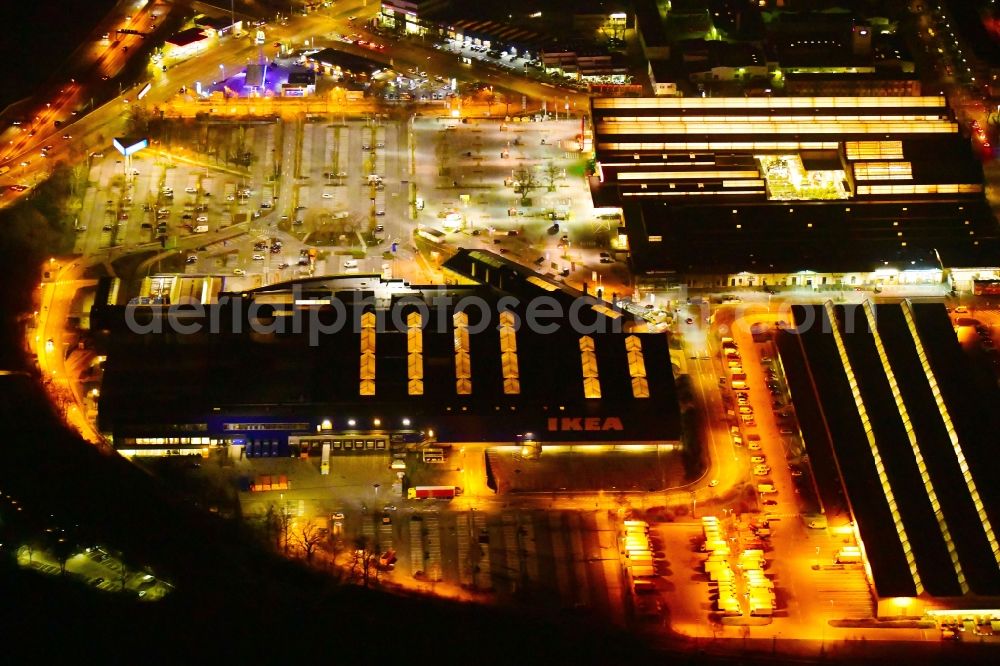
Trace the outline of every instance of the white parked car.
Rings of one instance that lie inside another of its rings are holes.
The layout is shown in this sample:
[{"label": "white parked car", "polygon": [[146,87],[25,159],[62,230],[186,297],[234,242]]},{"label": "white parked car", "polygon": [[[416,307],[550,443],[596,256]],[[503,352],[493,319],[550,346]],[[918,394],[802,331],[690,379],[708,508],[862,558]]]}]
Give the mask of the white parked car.
[{"label": "white parked car", "polygon": [[343,266],[345,269],[356,268],[358,267],[358,261],[354,259],[344,259]]},{"label": "white parked car", "polygon": [[233,270],[233,274],[237,276],[244,276],[246,275],[246,271],[244,269],[240,268],[236,268]]},{"label": "white parked car", "polygon": [[322,192],[322,198],[327,199],[332,199],[333,197],[333,195],[332,194],[328,192],[324,192],[323,194]]},{"label": "white parked car", "polygon": [[264,261],[266,257],[262,254],[253,254],[252,259],[255,261]]},{"label": "white parked car", "polygon": [[185,192],[193,194],[197,192],[197,189],[194,187],[187,187],[186,189],[185,187]]},{"label": "white parked car", "polygon": [[207,216],[201,215],[196,218],[196,222],[203,223],[208,221],[208,220]]}]

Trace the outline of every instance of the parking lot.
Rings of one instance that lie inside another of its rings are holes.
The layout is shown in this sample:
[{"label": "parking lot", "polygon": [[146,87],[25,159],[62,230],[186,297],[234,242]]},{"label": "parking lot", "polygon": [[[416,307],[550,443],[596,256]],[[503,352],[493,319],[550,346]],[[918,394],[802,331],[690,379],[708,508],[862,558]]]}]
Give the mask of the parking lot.
[{"label": "parking lot", "polygon": [[587,282],[592,294],[598,288],[604,293],[626,294],[628,279],[626,268],[610,250],[611,237],[617,234],[618,221],[602,217],[606,213],[593,207],[584,173],[584,163],[578,151],[579,122],[550,120],[518,122],[499,120],[417,119],[414,123],[416,151],[416,204],[418,225],[443,232],[445,245],[487,249],[566,281],[579,289]]},{"label": "parking lot", "polygon": [[[383,257],[383,251],[409,236],[406,166],[406,136],[398,124],[375,118],[365,121],[332,122],[315,120],[290,123],[217,124],[206,126],[177,124],[167,142],[137,154],[128,166],[116,152],[91,156],[88,178],[77,223],[77,251],[83,253],[183,249],[179,255],[152,269],[200,274],[219,274],[231,277],[237,289],[306,275],[345,272],[391,272],[392,263]],[[412,258],[409,243],[400,242],[395,259]],[[203,152],[210,133],[221,146],[216,153]],[[306,247],[318,250],[314,264],[301,254]],[[198,242],[231,229],[223,241]]]},{"label": "parking lot", "polygon": [[608,299],[630,293],[628,271],[611,246],[619,221],[592,206],[578,145],[579,122],[527,119],[523,122],[416,118],[409,122],[376,114],[363,119],[311,117],[291,122],[178,122],[168,126],[160,141],[133,156],[130,165],[114,151],[91,155],[77,221],[77,252],[117,255],[135,251],[168,252],[149,271],[224,276],[227,289],[242,289],[305,276],[344,273],[374,273],[424,282],[444,279],[419,259],[413,232],[426,228],[443,232],[443,247],[482,247]]},{"label": "parking lot", "polygon": [[501,602],[529,604],[533,607],[572,612],[623,624],[622,581],[614,528],[607,512],[545,511],[448,511],[446,505],[402,508],[392,513],[391,532],[378,520],[361,522],[363,532],[374,538],[377,531],[381,550],[395,549],[398,560],[391,577],[408,576],[432,588],[435,583],[455,585],[477,594],[489,594]]},{"label": "parking lot", "polygon": [[[440,585],[462,590],[462,594],[495,599],[505,603],[526,604],[624,622],[622,580],[613,515],[606,510],[595,511],[507,509],[494,502],[479,502],[474,497],[461,504],[468,509],[457,510],[446,500],[405,500],[386,454],[331,456],[330,475],[321,475],[318,459],[260,458],[236,461],[231,472],[251,482],[264,477],[284,479],[281,489],[240,492],[241,509],[245,515],[262,515],[270,505],[286,512],[295,519],[312,519],[328,530],[333,542],[341,542],[341,553],[351,550],[361,536],[380,555],[392,550],[396,560],[392,571],[380,574],[386,580],[431,590]],[[411,455],[407,460],[407,475],[425,482],[446,483],[448,478],[437,464],[421,464]],[[341,555],[340,563],[347,563],[348,555]]]},{"label": "parking lot", "polygon": [[757,315],[749,314],[734,322],[722,339],[721,347],[722,361],[727,373],[719,380],[728,417],[738,429],[733,431],[747,450],[753,482],[759,488],[769,486],[774,489],[765,494],[758,493],[760,506],[768,512],[812,515],[820,513],[820,509],[805,451],[776,350],[771,342],[778,320],[770,313]]}]

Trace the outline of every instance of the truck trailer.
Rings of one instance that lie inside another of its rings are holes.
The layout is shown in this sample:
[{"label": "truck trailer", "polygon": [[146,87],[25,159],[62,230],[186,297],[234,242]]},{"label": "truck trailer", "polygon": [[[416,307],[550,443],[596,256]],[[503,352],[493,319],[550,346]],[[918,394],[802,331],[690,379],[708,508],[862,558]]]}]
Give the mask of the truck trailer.
[{"label": "truck trailer", "polygon": [[408,499],[453,499],[456,495],[456,487],[452,486],[417,486],[407,489],[407,495]]}]

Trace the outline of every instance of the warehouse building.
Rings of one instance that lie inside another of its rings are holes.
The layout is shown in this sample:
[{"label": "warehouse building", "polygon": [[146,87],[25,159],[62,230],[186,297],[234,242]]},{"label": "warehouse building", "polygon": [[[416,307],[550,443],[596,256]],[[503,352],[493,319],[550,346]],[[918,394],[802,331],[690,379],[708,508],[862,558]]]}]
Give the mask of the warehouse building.
[{"label": "warehouse building", "polygon": [[618,242],[637,272],[693,287],[805,287],[819,289],[923,283],[968,281],[970,275],[994,276],[1000,263],[1000,232],[984,197],[982,168],[943,97],[696,98],[595,98],[592,103],[597,170],[592,193],[597,205],[622,207],[625,223]]},{"label": "warehouse building", "polygon": [[879,616],[975,612],[996,607],[1000,596],[1000,551],[996,531],[1000,515],[1000,469],[996,466],[998,386],[964,357],[943,305],[903,303],[794,307],[795,328],[778,333],[779,354],[823,506],[841,506],[845,497],[878,601]]}]

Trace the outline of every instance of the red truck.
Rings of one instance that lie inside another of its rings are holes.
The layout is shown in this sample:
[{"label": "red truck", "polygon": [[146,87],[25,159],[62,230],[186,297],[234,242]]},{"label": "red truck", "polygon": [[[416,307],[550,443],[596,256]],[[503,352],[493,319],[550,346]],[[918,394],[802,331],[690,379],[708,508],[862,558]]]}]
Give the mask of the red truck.
[{"label": "red truck", "polygon": [[408,489],[407,494],[408,499],[453,499],[456,495],[456,487],[452,486],[416,486]]}]

